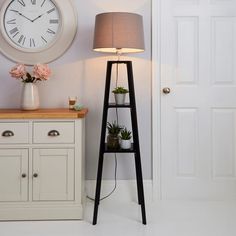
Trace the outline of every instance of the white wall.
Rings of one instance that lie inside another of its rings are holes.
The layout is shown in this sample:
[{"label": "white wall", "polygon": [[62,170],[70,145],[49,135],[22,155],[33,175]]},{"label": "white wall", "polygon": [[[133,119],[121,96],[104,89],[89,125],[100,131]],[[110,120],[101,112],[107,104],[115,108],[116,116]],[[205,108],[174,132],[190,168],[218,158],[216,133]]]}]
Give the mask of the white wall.
[{"label": "white wall", "polygon": [[[40,103],[42,108],[59,107],[67,107],[67,99],[69,95],[77,95],[82,103],[89,108],[86,125],[86,175],[87,179],[95,179],[96,175],[100,136],[100,130],[102,114],[106,67],[106,61],[116,59],[116,57],[108,54],[94,53],[92,49],[93,34],[95,15],[102,12],[119,11],[135,12],[143,15],[144,23],[146,51],[141,54],[133,54],[129,56],[123,56],[122,59],[133,60],[133,65],[136,95],[141,153],[143,168],[143,174],[145,179],[152,179],[151,167],[152,163],[151,156],[151,59],[151,0],[85,0],[75,0],[78,11],[78,31],[75,39],[71,47],[62,57],[50,64],[53,71],[53,75],[50,81],[38,83],[40,94]],[[8,71],[15,63],[0,54],[0,108],[20,108],[20,102],[21,84],[9,76]],[[132,155],[118,155],[118,179],[130,179],[135,178],[134,169],[134,160]],[[104,164],[104,178],[112,179],[114,174],[113,155],[107,155]],[[130,126],[130,119],[126,112],[120,111],[120,124],[126,125]],[[126,73],[122,67],[120,69],[120,78],[121,84],[125,84]],[[108,117],[111,122],[114,118],[114,114],[110,112]],[[0,0],[1,3],[5,0]]]}]

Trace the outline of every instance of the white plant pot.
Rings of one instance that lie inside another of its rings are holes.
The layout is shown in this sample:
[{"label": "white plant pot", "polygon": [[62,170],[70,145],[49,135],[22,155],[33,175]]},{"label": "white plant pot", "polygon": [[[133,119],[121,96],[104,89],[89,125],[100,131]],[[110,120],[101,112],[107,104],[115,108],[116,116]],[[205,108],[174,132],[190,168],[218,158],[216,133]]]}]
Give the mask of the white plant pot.
[{"label": "white plant pot", "polygon": [[39,100],[38,87],[33,83],[24,83],[23,85],[21,99],[21,106],[22,110],[37,110],[39,107]]},{"label": "white plant pot", "polygon": [[121,139],[120,141],[120,145],[121,149],[130,149],[131,147],[131,140],[129,139],[130,140],[125,140]]},{"label": "white plant pot", "polygon": [[119,105],[124,105],[125,103],[125,99],[126,93],[120,94],[122,93],[114,93],[115,99],[116,104]]}]

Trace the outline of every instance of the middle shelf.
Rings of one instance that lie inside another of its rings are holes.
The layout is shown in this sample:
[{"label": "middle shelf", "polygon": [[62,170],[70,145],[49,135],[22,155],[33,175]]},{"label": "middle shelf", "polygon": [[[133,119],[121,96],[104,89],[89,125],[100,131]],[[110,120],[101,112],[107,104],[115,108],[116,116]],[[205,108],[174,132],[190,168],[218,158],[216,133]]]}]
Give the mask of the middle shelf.
[{"label": "middle shelf", "polygon": [[131,106],[129,103],[121,104],[123,105],[118,105],[115,103],[109,103],[108,106],[108,108],[131,108]]},{"label": "middle shelf", "polygon": [[134,148],[133,142],[131,145],[131,148],[129,149],[120,149],[122,148],[118,149],[110,149],[107,147],[107,143],[105,143],[105,146],[104,153],[135,153],[136,151]]}]

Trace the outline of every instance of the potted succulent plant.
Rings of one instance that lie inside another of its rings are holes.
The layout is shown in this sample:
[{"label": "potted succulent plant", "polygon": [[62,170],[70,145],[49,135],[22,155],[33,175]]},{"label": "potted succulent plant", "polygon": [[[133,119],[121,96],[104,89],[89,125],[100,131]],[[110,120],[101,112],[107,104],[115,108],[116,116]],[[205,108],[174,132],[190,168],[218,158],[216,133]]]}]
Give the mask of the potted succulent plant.
[{"label": "potted succulent plant", "polygon": [[130,149],[131,147],[131,140],[132,136],[131,133],[132,135],[131,131],[127,130],[127,128],[125,128],[121,130],[120,137],[121,141],[120,139],[120,145],[122,149]]},{"label": "potted succulent plant", "polygon": [[114,88],[112,92],[113,92],[115,97],[115,101],[117,105],[123,105],[125,102],[125,97],[126,95],[129,91],[123,87],[117,87],[115,88]]},{"label": "potted succulent plant", "polygon": [[118,149],[120,148],[119,141],[119,134],[122,129],[114,120],[112,123],[107,122],[108,135],[107,138],[107,147],[110,149]]}]

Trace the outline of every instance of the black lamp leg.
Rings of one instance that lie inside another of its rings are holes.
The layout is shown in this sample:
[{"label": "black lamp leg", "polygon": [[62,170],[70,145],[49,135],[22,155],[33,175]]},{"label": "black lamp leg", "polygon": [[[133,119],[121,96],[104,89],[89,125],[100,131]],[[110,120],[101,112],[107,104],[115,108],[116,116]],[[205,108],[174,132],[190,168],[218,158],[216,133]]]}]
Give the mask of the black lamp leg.
[{"label": "black lamp leg", "polygon": [[96,225],[97,221],[98,208],[100,200],[101,183],[102,179],[103,160],[104,160],[103,154],[99,156],[98,170],[97,175],[96,193],[95,197],[94,210],[93,221],[93,225]]}]

